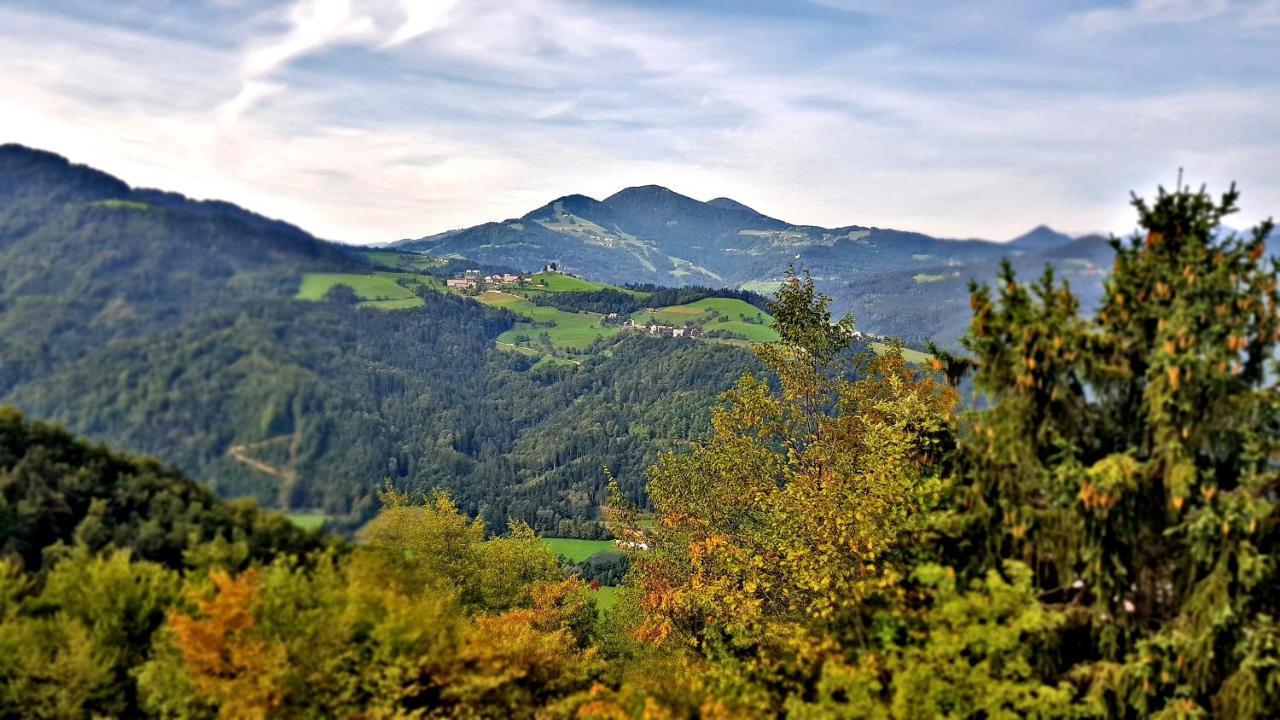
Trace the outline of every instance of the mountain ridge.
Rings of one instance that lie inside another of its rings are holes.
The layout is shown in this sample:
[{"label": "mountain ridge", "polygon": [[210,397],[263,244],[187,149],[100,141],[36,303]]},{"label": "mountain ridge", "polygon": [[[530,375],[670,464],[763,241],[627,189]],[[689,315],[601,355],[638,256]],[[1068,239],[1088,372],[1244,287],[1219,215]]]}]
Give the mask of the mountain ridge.
[{"label": "mountain ridge", "polygon": [[603,282],[734,287],[767,292],[780,281],[791,266],[812,272],[818,287],[834,298],[833,309],[867,320],[867,330],[921,341],[936,337],[953,344],[967,322],[967,287],[970,280],[984,282],[995,278],[1000,260],[1008,258],[1023,272],[1038,273],[1046,263],[1081,281],[1086,299],[1100,282],[1098,268],[1109,265],[1111,250],[1105,243],[1078,243],[1078,239],[1042,224],[1010,241],[940,238],[917,232],[860,225],[836,227],[796,224],[763,214],[729,197],[702,201],[656,184],[626,187],[600,200],[579,194],[564,195],[514,220],[488,223],[394,243],[397,248],[530,269],[555,261],[561,269]]}]

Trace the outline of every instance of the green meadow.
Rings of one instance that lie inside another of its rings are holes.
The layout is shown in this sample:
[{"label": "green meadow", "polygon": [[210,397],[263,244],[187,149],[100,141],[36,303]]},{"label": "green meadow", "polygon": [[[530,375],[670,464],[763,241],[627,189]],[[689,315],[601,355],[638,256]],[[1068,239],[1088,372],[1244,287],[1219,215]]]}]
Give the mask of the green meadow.
[{"label": "green meadow", "polygon": [[424,285],[435,286],[433,279],[412,273],[376,273],[367,275],[344,273],[309,273],[304,275],[296,299],[314,301],[321,300],[331,288],[339,285],[349,287],[362,300],[361,305],[386,310],[408,309],[420,307],[425,303],[415,293],[395,282],[398,278],[409,277]]},{"label": "green meadow", "polygon": [[604,289],[611,289],[638,297],[645,297],[647,293],[607,284],[594,282],[577,277],[557,272],[542,272],[527,276],[529,284],[513,291],[529,295],[542,292],[549,293],[594,291]]},{"label": "green meadow", "polygon": [[599,317],[591,314],[566,312],[549,306],[539,306],[522,296],[500,291],[487,291],[475,296],[478,301],[487,305],[504,308],[528,320],[499,336],[497,342],[516,345],[520,336],[528,336],[535,345],[543,333],[547,335],[553,348],[582,350],[587,348],[599,337],[609,337],[618,333],[619,329],[616,325],[602,325]]},{"label": "green meadow", "polygon": [[[772,328],[773,318],[762,310],[742,300],[729,298],[706,298],[683,305],[660,308],[654,314],[644,310],[632,314],[632,319],[639,324],[646,324],[652,320],[658,324],[680,326],[690,323],[702,326],[706,331],[718,330],[730,332],[752,342],[772,342],[778,340],[778,335]],[[760,320],[759,323],[743,321],[743,317]]]},{"label": "green meadow", "polygon": [[432,257],[413,253],[399,252],[387,250],[364,250],[359,253],[370,262],[406,270],[423,270],[442,266],[442,261]]},{"label": "green meadow", "polygon": [[324,525],[328,518],[324,513],[303,512],[299,513],[286,513],[285,517],[296,526],[304,530],[313,530]]},{"label": "green meadow", "polygon": [[593,599],[598,610],[603,611],[615,607],[618,601],[618,588],[611,586],[602,586],[597,590],[591,590],[589,587],[583,591],[592,599]]},{"label": "green meadow", "polygon": [[587,540],[568,538],[544,537],[540,539],[549,549],[572,562],[579,563],[601,552],[612,551],[615,546],[611,540]]},{"label": "green meadow", "polygon": [[[927,353],[905,347],[901,349],[905,362],[917,365],[923,365],[934,358],[933,356]],[[883,354],[889,350],[891,346],[882,342],[872,342],[868,344],[874,352],[878,354]]]}]

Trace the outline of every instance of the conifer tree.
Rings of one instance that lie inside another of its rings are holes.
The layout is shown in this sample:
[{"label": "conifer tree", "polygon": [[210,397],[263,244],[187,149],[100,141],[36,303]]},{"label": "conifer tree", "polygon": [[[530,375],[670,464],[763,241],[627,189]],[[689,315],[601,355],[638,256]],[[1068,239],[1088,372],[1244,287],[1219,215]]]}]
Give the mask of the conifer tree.
[{"label": "conifer tree", "polygon": [[1109,715],[1262,717],[1280,706],[1280,633],[1276,573],[1277,397],[1271,371],[1277,343],[1277,262],[1264,254],[1271,223],[1266,221],[1245,237],[1219,237],[1221,219],[1236,209],[1235,186],[1215,201],[1203,190],[1160,191],[1153,203],[1134,197],[1141,232],[1126,241],[1112,240],[1117,255],[1101,306],[1092,317],[1082,318],[1074,295],[1047,270],[1037,283],[1022,285],[1006,264],[995,289],[973,288],[973,324],[965,342],[977,362],[976,386],[992,405],[968,423],[957,465],[962,481],[957,503],[967,519],[951,550],[977,574],[1011,557],[1031,564],[1041,599],[1068,616],[1055,664],[1090,690],[1090,695]]}]

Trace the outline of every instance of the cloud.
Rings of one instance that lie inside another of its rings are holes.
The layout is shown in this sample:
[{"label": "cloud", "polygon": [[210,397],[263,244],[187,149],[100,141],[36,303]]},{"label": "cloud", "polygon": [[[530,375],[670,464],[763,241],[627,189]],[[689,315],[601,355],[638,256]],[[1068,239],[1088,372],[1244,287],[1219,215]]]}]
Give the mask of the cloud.
[{"label": "cloud", "polygon": [[1195,23],[1217,17],[1227,12],[1231,7],[1231,0],[1136,0],[1132,5],[1121,8],[1096,9],[1073,16],[1070,20],[1075,27],[1087,33],[1109,33],[1141,26]]},{"label": "cloud", "polygon": [[1078,231],[1127,228],[1127,193],[1169,178],[1178,166],[1217,185],[1240,179],[1251,219],[1280,207],[1280,141],[1273,129],[1280,82],[1261,69],[1274,66],[1280,51],[1247,23],[1266,23],[1265,4],[1230,9],[1188,39],[1176,32],[1132,33],[1120,48],[1111,34],[1158,17],[1190,18],[1195,12],[1152,3],[1100,10],[1107,32],[1078,33],[1083,17],[1007,0],[959,0],[936,12],[919,3],[832,1],[841,7],[674,4],[540,0],[411,3],[394,0],[298,0],[281,4],[223,2],[162,17],[109,3],[92,15],[52,0],[39,6],[0,8],[8,52],[0,57],[0,90],[9,105],[0,116],[0,136],[64,153],[139,183],[229,200],[297,223],[327,237],[358,242],[384,241],[514,216],[571,191],[603,197],[626,185],[661,183],[697,197],[727,195],[795,222],[878,225],[956,236],[1010,237],[1040,222]]}]

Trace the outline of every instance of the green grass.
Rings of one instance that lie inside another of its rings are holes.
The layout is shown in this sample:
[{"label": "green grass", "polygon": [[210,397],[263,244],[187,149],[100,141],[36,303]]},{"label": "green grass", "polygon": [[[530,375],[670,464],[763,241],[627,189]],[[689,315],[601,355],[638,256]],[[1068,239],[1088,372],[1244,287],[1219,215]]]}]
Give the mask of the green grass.
[{"label": "green grass", "polygon": [[538,351],[532,348],[505,342],[497,342],[496,344],[500,350],[528,356],[537,357],[541,355]]},{"label": "green grass", "polygon": [[441,266],[443,262],[435,258],[423,255],[383,250],[360,250],[360,254],[370,261],[384,265],[408,270],[432,268]]},{"label": "green grass", "polygon": [[[683,305],[660,308],[655,314],[643,309],[633,314],[631,319],[640,324],[646,324],[650,321],[665,325],[682,326],[688,323],[699,325],[706,331],[720,330],[736,334],[751,342],[774,342],[780,338],[772,328],[773,319],[767,313],[742,300],[729,298],[705,298],[694,302]],[[764,324],[748,323],[739,317],[760,318]],[[729,319],[724,321],[719,320],[718,314]]]},{"label": "green grass", "polygon": [[395,280],[400,277],[411,277],[425,284],[431,285],[427,278],[409,273],[377,273],[368,275],[333,273],[307,273],[303,277],[296,299],[311,301],[320,300],[334,286],[343,285],[352,289],[362,301],[361,305],[385,310],[408,309],[422,306],[425,302],[408,289],[398,284]]},{"label": "green grass", "polygon": [[594,282],[556,272],[543,272],[528,276],[529,286],[520,288],[519,292],[534,294],[542,292],[549,293],[593,291],[603,289],[610,289],[629,294],[635,297],[644,297],[650,294],[612,285]]},{"label": "green grass", "polygon": [[375,300],[363,301],[358,305],[376,308],[382,310],[394,310],[411,309],[423,306],[424,302],[422,298],[415,296],[414,297],[390,300]]},{"label": "green grass", "polygon": [[144,202],[119,199],[106,199],[90,203],[96,207],[101,207],[115,209],[124,209],[142,211],[146,211],[151,209],[151,205]]},{"label": "green grass", "polygon": [[617,594],[619,588],[612,586],[602,586],[597,590],[592,591],[589,587],[584,591],[594,600],[598,610],[604,611],[616,606],[618,599]]},{"label": "green grass", "polygon": [[555,272],[543,272],[529,276],[529,282],[536,286],[545,283],[545,287],[540,288],[548,292],[594,291],[607,287],[603,284],[596,283],[561,273]]},{"label": "green grass", "polygon": [[297,527],[309,531],[320,527],[324,525],[328,518],[325,514],[321,513],[303,512],[305,513],[286,513],[285,517]]},{"label": "green grass", "polygon": [[767,296],[772,295],[778,291],[784,284],[780,281],[767,281],[760,280],[743,283],[738,287],[743,290],[760,293]]},{"label": "green grass", "polygon": [[[523,335],[530,337],[534,346],[538,346],[540,334],[546,332],[554,349],[584,349],[590,346],[597,337],[609,337],[617,334],[619,328],[615,325],[602,325],[599,317],[591,314],[566,312],[553,307],[536,305],[524,297],[505,292],[487,291],[476,296],[478,301],[487,305],[504,308],[532,322],[520,324],[496,338],[499,343],[516,344],[516,336]],[[553,323],[553,326],[540,326],[532,323]]]},{"label": "green grass", "polygon": [[561,538],[545,537],[540,540],[554,552],[575,563],[581,562],[600,552],[611,551],[615,548],[611,540],[586,540],[570,538]]},{"label": "green grass", "polygon": [[573,360],[562,358],[552,355],[544,355],[539,361],[532,366],[532,369],[538,369],[546,367],[577,367],[579,363]]},{"label": "green grass", "polygon": [[[927,353],[903,347],[902,349],[903,359],[908,363],[918,365],[923,365],[934,358],[933,356]],[[891,346],[885,343],[879,342],[872,342],[868,344],[876,354],[883,354],[889,350]]]}]

